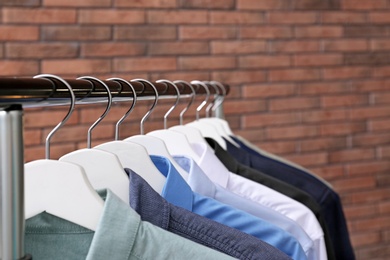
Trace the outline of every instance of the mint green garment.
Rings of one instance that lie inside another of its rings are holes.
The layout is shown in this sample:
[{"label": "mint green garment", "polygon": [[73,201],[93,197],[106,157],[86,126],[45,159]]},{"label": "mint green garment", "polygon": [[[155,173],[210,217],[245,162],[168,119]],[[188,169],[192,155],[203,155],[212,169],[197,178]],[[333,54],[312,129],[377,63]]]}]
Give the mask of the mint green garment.
[{"label": "mint green garment", "polygon": [[46,259],[76,259],[105,260],[148,259],[152,260],[161,259],[232,259],[231,257],[218,252],[164,230],[147,222],[141,221],[140,216],[108,189],[99,193],[104,197],[106,197],[102,216],[95,232],[45,212],[39,214],[31,218],[26,221],[25,242],[25,251],[33,256],[33,259],[43,260]]}]

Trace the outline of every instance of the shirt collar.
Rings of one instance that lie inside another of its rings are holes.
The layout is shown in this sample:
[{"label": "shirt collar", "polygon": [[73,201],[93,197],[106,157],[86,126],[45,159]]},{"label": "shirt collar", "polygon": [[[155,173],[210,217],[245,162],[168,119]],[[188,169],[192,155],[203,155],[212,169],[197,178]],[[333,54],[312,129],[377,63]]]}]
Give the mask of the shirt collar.
[{"label": "shirt collar", "polygon": [[200,159],[197,163],[211,181],[225,188],[227,186],[229,179],[229,174],[228,170],[221,162],[216,156],[211,148],[207,144],[199,143],[192,143],[193,149],[200,155]]},{"label": "shirt collar", "polygon": [[234,157],[232,156],[226,151],[214,140],[210,138],[205,138],[206,140],[212,148],[213,149],[214,149],[215,154],[225,167],[231,172],[238,172],[238,164]]},{"label": "shirt collar", "polygon": [[189,173],[189,177],[187,181],[193,191],[208,197],[214,198],[216,191],[215,185],[205,174],[202,170],[196,163],[193,159],[185,156],[173,156],[174,160],[187,172]]},{"label": "shirt collar", "polygon": [[[135,242],[138,229],[141,223],[140,216],[120,199],[109,190],[101,190],[99,193],[105,200],[102,216],[96,230],[86,259],[111,259],[113,254],[119,259],[129,259],[132,246]],[[129,250],[123,250],[124,244],[128,245]]]},{"label": "shirt collar", "polygon": [[190,211],[192,211],[193,199],[193,193],[191,189],[185,181],[180,175],[169,160],[167,158],[160,156],[151,155],[150,157],[153,162],[160,172],[166,177],[166,181],[161,195],[169,202],[177,206],[181,207]]},{"label": "shirt collar", "polygon": [[130,181],[130,200],[129,198],[130,206],[141,216],[141,220],[150,222],[166,230],[168,230],[170,215],[170,207],[167,201],[163,198],[140,176],[136,173],[130,169],[126,169],[127,174],[128,173]]}]

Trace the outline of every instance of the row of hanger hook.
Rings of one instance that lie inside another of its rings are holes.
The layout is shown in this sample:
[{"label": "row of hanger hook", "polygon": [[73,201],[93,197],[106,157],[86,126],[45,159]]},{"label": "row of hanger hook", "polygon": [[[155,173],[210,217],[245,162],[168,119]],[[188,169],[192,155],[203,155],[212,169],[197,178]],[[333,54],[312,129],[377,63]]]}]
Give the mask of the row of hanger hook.
[{"label": "row of hanger hook", "polygon": [[[180,113],[179,117],[181,126],[183,123],[183,117],[195,100],[197,90],[191,85],[204,88],[206,94],[204,99],[196,109],[196,120],[199,120],[201,110],[209,103],[205,110],[205,116],[209,117],[222,105],[226,92],[224,85],[217,81],[204,81],[194,80],[189,83],[183,80],[170,81],[165,79],[155,81],[158,83],[163,83],[166,87],[167,91],[171,86],[176,94],[175,102],[165,114],[164,117],[164,129],[167,129],[168,125],[168,117],[180,102],[180,91],[176,84],[184,85],[189,88],[191,92],[189,101],[184,109]],[[144,79],[135,79],[128,81],[121,78],[114,77],[106,80],[117,82],[121,87],[126,86],[131,90],[132,96],[132,102],[125,114],[117,121],[115,128],[115,140],[119,140],[119,127],[130,114],[133,110],[137,102],[137,96],[136,91],[132,83],[137,82],[142,83],[144,89],[149,86],[153,91],[154,99],[152,104],[146,113],[142,118],[140,122],[140,134],[144,135],[144,124],[155,108],[159,98],[159,94],[157,89],[152,82]],[[33,77],[35,78],[41,78],[49,80],[57,80],[63,84],[69,90],[70,100],[70,105],[67,113],[60,123],[55,126],[51,132],[47,135],[45,143],[45,153],[46,159],[50,159],[50,142],[52,137],[69,119],[75,109],[76,99],[72,86],[65,80],[58,76],[50,74],[41,74]],[[88,130],[87,139],[87,148],[91,148],[92,131],[106,116],[112,107],[113,99],[112,94],[106,83],[95,77],[87,76],[77,77],[77,80],[85,80],[93,83],[97,83],[105,88],[107,95],[107,104],[103,113],[91,126]],[[214,89],[215,95],[213,100],[209,102],[211,95],[209,84]]]}]

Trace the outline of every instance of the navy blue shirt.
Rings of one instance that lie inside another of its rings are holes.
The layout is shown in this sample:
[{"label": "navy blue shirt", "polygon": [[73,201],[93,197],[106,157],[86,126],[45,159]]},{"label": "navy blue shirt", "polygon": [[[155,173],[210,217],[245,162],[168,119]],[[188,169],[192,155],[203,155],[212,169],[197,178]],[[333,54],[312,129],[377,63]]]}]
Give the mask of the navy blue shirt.
[{"label": "navy blue shirt", "polygon": [[350,241],[345,218],[340,199],[337,193],[317,178],[306,172],[305,171],[258,153],[248,147],[236,138],[232,137],[243,149],[238,148],[226,140],[227,150],[231,155],[241,163],[252,168],[260,171],[268,175],[290,184],[304,191],[313,197],[317,201],[321,208],[330,235],[334,250],[337,259],[355,259],[353,249]]},{"label": "navy blue shirt", "polygon": [[151,188],[147,182],[138,175],[129,169],[126,169],[130,179],[130,205],[141,217],[142,221],[147,221],[163,229],[181,236],[239,259],[264,259],[268,260],[275,259],[290,259],[286,254],[266,243],[250,235],[211,220],[169,203]]}]

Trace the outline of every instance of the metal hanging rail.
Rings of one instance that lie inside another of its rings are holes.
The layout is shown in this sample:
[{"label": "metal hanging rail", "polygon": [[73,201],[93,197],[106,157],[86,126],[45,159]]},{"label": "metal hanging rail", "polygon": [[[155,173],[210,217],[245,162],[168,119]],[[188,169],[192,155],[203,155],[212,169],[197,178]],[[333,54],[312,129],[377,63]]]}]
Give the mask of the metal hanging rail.
[{"label": "metal hanging rail", "polygon": [[[60,81],[52,78],[0,78],[0,197],[0,260],[16,259],[27,260],[33,258],[24,252],[24,227],[25,223],[24,206],[24,167],[23,144],[23,107],[39,107],[64,105],[69,103],[69,90]],[[93,103],[106,102],[107,98],[106,89],[96,82],[79,79],[64,79],[72,88],[78,103]],[[114,102],[121,101],[126,101],[132,98],[132,93],[127,87],[116,81],[103,80],[111,92]],[[137,95],[138,100],[154,99],[154,91],[140,82],[131,81]],[[165,83],[153,83],[159,94],[159,98],[176,98],[176,92]],[[206,83],[211,93],[217,96],[221,93],[227,94],[230,90],[228,85]],[[175,83],[180,92],[180,97],[191,96],[192,90],[183,83]],[[206,94],[205,89],[196,84],[191,84],[197,96]],[[222,105],[217,113],[219,117],[223,116]],[[214,86],[218,85],[220,91]]]}]

